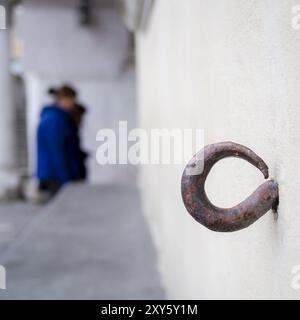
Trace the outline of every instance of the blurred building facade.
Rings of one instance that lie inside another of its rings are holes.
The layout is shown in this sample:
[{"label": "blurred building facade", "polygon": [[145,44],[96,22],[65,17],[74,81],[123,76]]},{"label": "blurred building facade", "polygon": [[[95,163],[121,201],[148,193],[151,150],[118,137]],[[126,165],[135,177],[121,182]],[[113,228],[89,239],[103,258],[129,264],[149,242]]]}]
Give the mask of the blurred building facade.
[{"label": "blurred building facade", "polygon": [[[49,87],[62,82],[72,83],[79,90],[82,103],[87,105],[88,111],[83,132],[84,147],[91,152],[89,164],[90,180],[94,183],[116,182],[127,181],[129,174],[135,174],[121,167],[100,167],[97,163],[94,155],[98,145],[95,139],[98,130],[102,128],[117,128],[119,119],[128,121],[130,126],[135,126],[135,96],[134,63],[130,61],[131,47],[131,37],[120,17],[114,7],[109,5],[107,1],[103,4],[95,2],[91,10],[90,24],[85,26],[80,23],[80,9],[75,1],[51,1],[43,4],[39,1],[25,1],[17,14],[17,31],[24,44],[23,64],[27,95],[28,119],[28,136],[30,155],[29,162],[31,173],[35,166],[35,148],[34,137],[41,106],[45,100],[45,93]],[[41,53],[36,55],[37,50]]]},{"label": "blurred building facade", "polygon": [[[16,159],[15,146],[16,132],[11,128],[14,128],[14,108],[12,90],[12,82],[10,70],[10,61],[11,57],[10,44],[10,34],[5,30],[1,30],[0,35],[0,66],[1,70],[0,77],[0,95],[2,100],[1,105],[0,130],[1,130],[0,137],[0,197],[3,197],[15,192],[18,181],[18,176],[16,173]],[[9,25],[8,17],[9,13],[8,1],[1,1],[0,5],[5,8],[6,18],[5,27]]]},{"label": "blurred building facade", "polygon": [[[116,1],[75,1],[69,0],[53,1],[24,0],[16,4],[6,0],[7,9],[14,4],[8,29],[0,34],[1,48],[1,81],[4,85],[0,88],[3,101],[2,133],[0,144],[2,150],[0,162],[3,186],[2,191],[3,196],[7,195],[7,191],[19,184],[20,176],[34,176],[36,163],[36,147],[35,134],[41,108],[51,101],[47,95],[48,88],[65,83],[69,83],[76,87],[80,93],[80,100],[88,109],[82,133],[83,147],[91,154],[88,165],[90,182],[97,184],[123,184],[129,181],[135,184],[136,172],[135,167],[123,166],[99,166],[96,161],[95,153],[99,144],[96,140],[97,131],[103,128],[117,129],[119,120],[127,120],[129,128],[136,126],[134,45],[133,36],[124,23]],[[26,163],[19,164],[19,158],[27,159]]]}]

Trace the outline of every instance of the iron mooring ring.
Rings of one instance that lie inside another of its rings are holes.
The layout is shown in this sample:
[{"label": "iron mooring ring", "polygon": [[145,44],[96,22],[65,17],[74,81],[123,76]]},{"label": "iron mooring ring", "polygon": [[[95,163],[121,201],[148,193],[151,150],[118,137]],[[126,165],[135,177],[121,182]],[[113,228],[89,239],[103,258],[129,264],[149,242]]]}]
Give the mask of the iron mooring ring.
[{"label": "iron mooring ring", "polygon": [[[218,232],[232,232],[247,228],[271,209],[276,212],[279,202],[279,191],[277,182],[273,180],[269,180],[260,185],[246,200],[231,208],[220,208],[213,205],[209,200],[205,191],[205,182],[208,175],[214,164],[220,160],[229,157],[234,157],[241,158],[249,162],[260,170],[267,180],[269,176],[268,167],[264,161],[250,149],[242,145],[231,142],[223,142],[209,145],[208,145],[194,156],[186,166],[182,176],[181,186],[182,198],[186,209],[195,220],[209,229]],[[195,172],[195,168],[200,166],[199,162],[204,160],[204,166],[200,173]]]}]

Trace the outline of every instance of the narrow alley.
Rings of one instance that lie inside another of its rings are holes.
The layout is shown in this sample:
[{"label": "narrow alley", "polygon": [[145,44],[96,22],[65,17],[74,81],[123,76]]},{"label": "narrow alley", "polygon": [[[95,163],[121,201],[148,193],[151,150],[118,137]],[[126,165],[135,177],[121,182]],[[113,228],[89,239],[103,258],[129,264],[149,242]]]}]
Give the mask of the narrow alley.
[{"label": "narrow alley", "polygon": [[[300,0],[186,0],[0,0],[0,300],[58,300],[75,299],[77,311],[78,300],[124,300],[129,307],[128,300],[174,300],[223,300],[300,299],[300,240],[299,195],[300,123],[299,92],[300,72]],[[160,310],[163,317],[171,312],[170,307]]]}]

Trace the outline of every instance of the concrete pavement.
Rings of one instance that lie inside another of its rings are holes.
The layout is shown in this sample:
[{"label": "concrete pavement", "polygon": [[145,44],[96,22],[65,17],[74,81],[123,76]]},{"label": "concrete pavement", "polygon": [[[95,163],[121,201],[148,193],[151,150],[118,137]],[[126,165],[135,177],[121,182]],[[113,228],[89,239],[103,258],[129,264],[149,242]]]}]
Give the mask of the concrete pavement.
[{"label": "concrete pavement", "polygon": [[130,187],[73,185],[67,188],[51,203],[35,212],[31,210],[26,223],[22,222],[19,227],[21,231],[0,251],[0,263],[6,267],[7,277],[7,290],[0,290],[0,299],[164,299],[164,294],[156,265],[156,254],[142,213],[137,189]]}]

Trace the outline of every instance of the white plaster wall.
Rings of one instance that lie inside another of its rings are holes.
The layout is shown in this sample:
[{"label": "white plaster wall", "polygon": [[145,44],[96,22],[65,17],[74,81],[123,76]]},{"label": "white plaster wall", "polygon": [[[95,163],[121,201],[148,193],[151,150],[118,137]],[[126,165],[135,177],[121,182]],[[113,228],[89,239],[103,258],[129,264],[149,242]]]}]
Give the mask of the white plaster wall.
[{"label": "white plaster wall", "polygon": [[0,92],[1,102],[0,106],[1,110],[0,123],[0,199],[5,198],[14,190],[18,184],[18,178],[15,171],[15,166],[16,164],[14,160],[15,156],[14,151],[15,139],[15,135],[12,129],[14,123],[14,117],[13,100],[11,96],[12,89],[11,84],[11,77],[9,68],[10,64],[10,58],[9,51],[10,47],[9,38],[9,32],[6,30],[0,30],[0,85]]},{"label": "white plaster wall", "polygon": [[[235,233],[223,234],[209,231],[193,220],[187,213],[181,200],[180,183],[183,166],[142,166],[141,182],[146,213],[151,225],[160,254],[160,266],[168,292],[169,298],[195,298],[200,299],[223,298],[227,299],[300,298],[300,292],[292,288],[292,266],[300,264],[300,201],[299,194],[300,126],[299,90],[300,76],[300,32],[291,28],[291,8],[298,1],[286,0],[185,0],[156,0],[148,30],[137,35],[137,42],[140,125],[146,128],[205,128],[205,144],[229,140],[246,145],[259,154],[269,165],[270,175],[278,181],[280,188],[280,204],[278,221],[270,212],[249,228]],[[212,172],[207,183],[207,191],[211,199],[216,205],[230,207],[247,196],[264,180],[259,171],[241,159],[226,159],[217,165]]]},{"label": "white plaster wall", "polygon": [[135,105],[135,68],[133,64],[128,64],[129,46],[129,34],[116,10],[109,7],[103,7],[96,5],[93,9],[93,22],[91,26],[85,27],[80,26],[77,5],[74,1],[67,0],[61,1],[46,1],[26,0],[16,11],[15,20],[17,33],[23,48],[23,54],[21,60],[23,66],[27,97],[27,112],[30,174],[34,174],[36,165],[36,140],[35,136],[41,108],[49,99],[47,95],[48,88],[66,82],[75,86],[80,91],[80,101],[89,108],[82,132],[83,147],[90,153],[89,164],[90,182],[98,184],[107,183],[125,184],[129,181],[134,184],[136,179],[136,168],[129,166],[100,166],[96,161],[96,152],[100,143],[95,141],[98,130],[105,128],[117,128],[119,120],[127,120],[129,128],[134,127],[136,114]]}]

